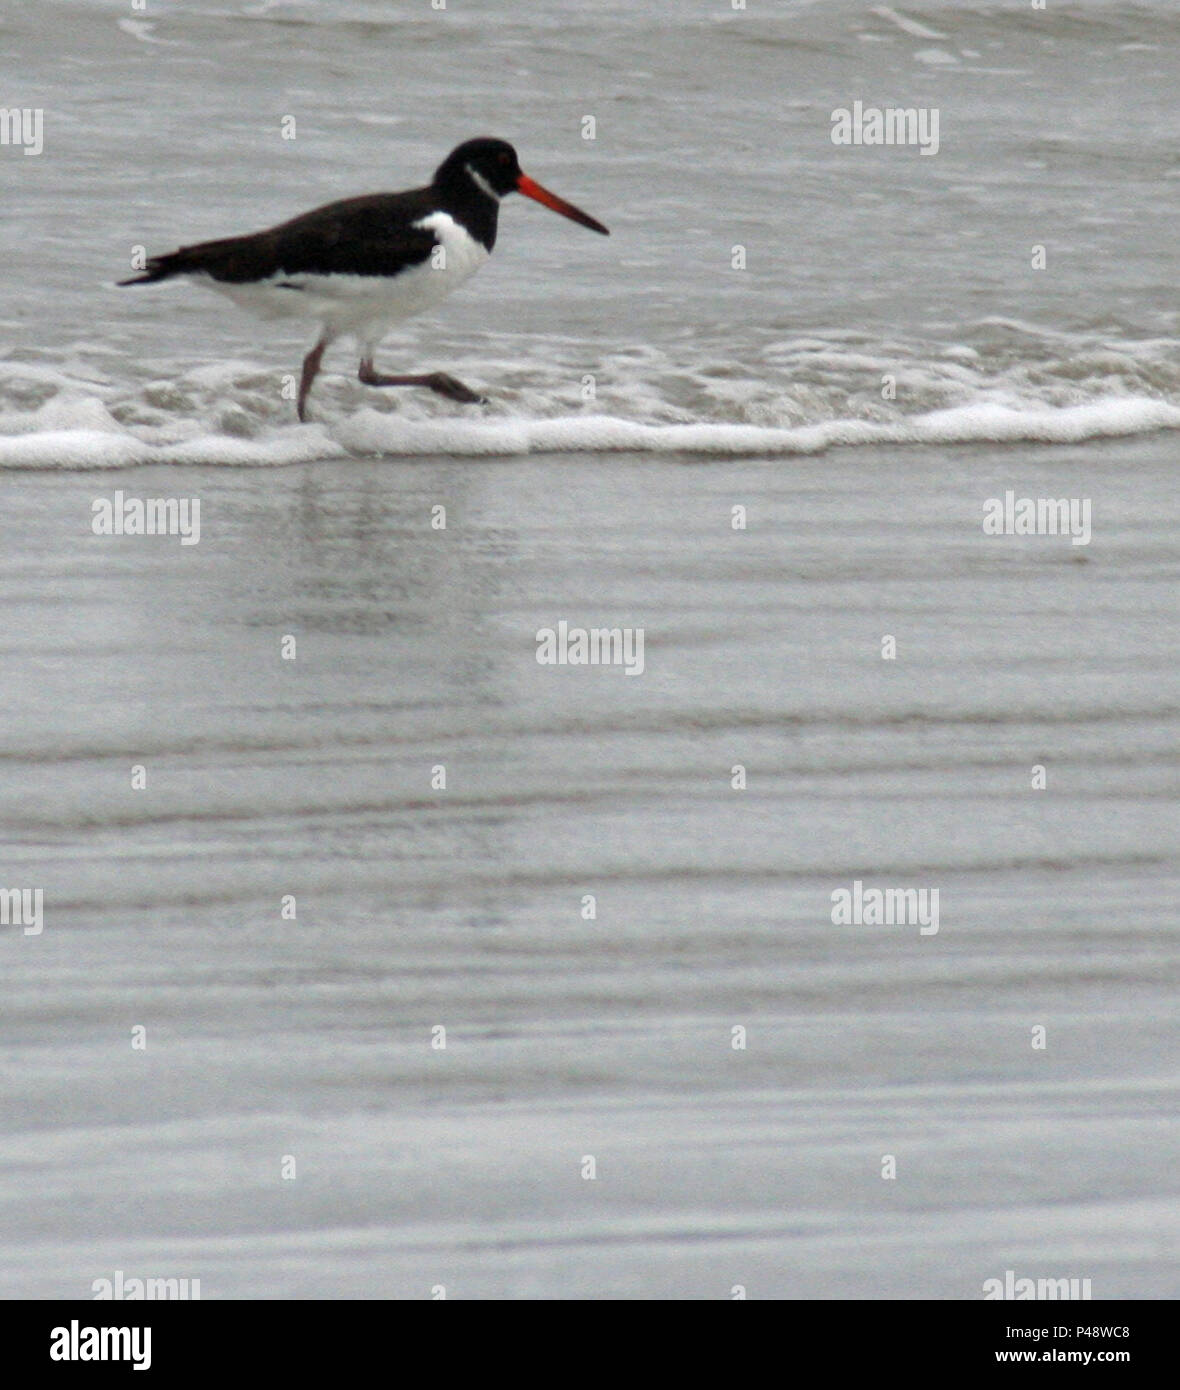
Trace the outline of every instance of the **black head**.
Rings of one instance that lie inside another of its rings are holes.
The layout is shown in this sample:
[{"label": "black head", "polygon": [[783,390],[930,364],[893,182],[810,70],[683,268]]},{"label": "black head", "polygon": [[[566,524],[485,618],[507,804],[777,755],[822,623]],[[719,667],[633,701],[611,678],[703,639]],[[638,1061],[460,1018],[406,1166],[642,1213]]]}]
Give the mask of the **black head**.
[{"label": "black head", "polygon": [[434,176],[434,187],[451,196],[469,200],[474,192],[493,206],[508,193],[519,192],[579,223],[606,236],[610,234],[603,225],[573,205],[546,190],[522,172],[514,148],[504,140],[482,137],[467,141],[456,148],[439,167]]},{"label": "black head", "polygon": [[467,141],[455,148],[438,169],[434,177],[435,185],[454,187],[461,183],[473,184],[487,195],[489,187],[497,198],[516,190],[521,171],[516,152],[509,143],[495,138],[483,137]]}]

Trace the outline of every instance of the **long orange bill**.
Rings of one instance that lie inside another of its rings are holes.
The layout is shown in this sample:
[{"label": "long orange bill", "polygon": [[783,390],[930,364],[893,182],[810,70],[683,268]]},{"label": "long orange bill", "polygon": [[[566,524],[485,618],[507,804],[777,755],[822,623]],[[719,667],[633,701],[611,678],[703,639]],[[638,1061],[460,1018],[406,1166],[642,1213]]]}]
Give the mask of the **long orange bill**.
[{"label": "long orange bill", "polygon": [[573,205],[547,190],[522,173],[518,178],[516,187],[519,192],[566,217],[603,235],[610,235],[609,230],[602,224]]}]

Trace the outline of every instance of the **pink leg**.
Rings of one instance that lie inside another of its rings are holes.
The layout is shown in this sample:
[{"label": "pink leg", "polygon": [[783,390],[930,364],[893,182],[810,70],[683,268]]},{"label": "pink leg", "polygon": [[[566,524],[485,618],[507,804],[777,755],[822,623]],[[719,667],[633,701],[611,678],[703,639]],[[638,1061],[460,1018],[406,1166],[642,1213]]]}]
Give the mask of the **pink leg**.
[{"label": "pink leg", "polygon": [[425,386],[446,397],[464,403],[483,403],[484,399],[453,377],[441,372],[417,375],[383,375],[376,372],[371,358],[365,358],[360,363],[358,378],[364,384],[377,387],[392,386]]},{"label": "pink leg", "polygon": [[319,372],[321,361],[329,341],[325,336],[309,351],[303,362],[297,405],[298,418],[302,422],[306,421],[306,402],[313,382]]}]

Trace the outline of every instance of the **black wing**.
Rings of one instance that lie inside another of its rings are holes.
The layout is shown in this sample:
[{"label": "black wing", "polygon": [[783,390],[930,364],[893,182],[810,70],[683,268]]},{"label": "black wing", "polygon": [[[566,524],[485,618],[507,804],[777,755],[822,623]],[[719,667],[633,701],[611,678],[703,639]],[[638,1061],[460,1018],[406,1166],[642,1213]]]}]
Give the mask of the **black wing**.
[{"label": "black wing", "polygon": [[327,204],[270,229],[247,236],[216,240],[185,247],[167,255],[150,258],[143,274],[119,283],[126,285],[153,283],[179,274],[203,272],[224,283],[247,283],[280,275],[348,273],[360,275],[391,276],[428,259],[437,243],[434,232],[412,224],[432,211],[429,188],[404,193],[367,195]]}]

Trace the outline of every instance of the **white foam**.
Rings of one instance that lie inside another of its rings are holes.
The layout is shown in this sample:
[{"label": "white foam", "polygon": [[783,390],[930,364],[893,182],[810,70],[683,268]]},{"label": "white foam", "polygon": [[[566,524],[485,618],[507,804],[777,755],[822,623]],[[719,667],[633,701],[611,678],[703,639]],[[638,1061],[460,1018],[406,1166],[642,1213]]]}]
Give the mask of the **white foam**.
[{"label": "white foam", "polygon": [[934,47],[930,47],[913,53],[914,60],[930,66],[947,66],[958,65],[960,61],[957,56],[945,50]]},{"label": "white foam", "polygon": [[152,443],[119,426],[98,402],[75,403],[75,413],[91,417],[84,424],[0,436],[0,468],[108,469],[155,463],[200,466],[279,466],[351,455],[488,457],[575,452],[620,452],[724,456],[813,454],[837,446],[920,444],[1022,443],[1061,444],[1180,428],[1180,407],[1153,399],[1117,397],[1074,406],[1023,408],[992,403],[964,405],[895,420],[838,419],[791,427],[771,427],[738,423],[646,424],[608,415],[573,415],[550,419],[518,417],[409,419],[367,408],[332,425],[287,426],[266,431],[251,440],[212,432],[189,439]]},{"label": "white foam", "polygon": [[335,429],[334,436],[356,453],[408,455],[441,454],[466,456],[572,452],[638,452],[728,455],[749,454],[807,454],[842,445],[1014,442],[1071,443],[1180,427],[1180,408],[1152,399],[1119,397],[1071,407],[1018,408],[996,404],[965,405],[890,422],[844,419],[786,428],[722,423],[651,425],[608,416],[577,416],[546,420],[508,419],[407,421],[371,410],[362,411]]},{"label": "white foam", "polygon": [[113,469],[152,464],[255,467],[280,466],[346,456],[348,451],[328,437],[322,427],[285,431],[251,440],[222,435],[207,435],[187,442],[153,445],[128,434],[114,435],[98,430],[76,429],[0,438],[0,469],[63,469],[70,470]]},{"label": "white foam", "polygon": [[157,26],[154,22],[121,17],[117,22],[118,27],[133,38],[146,44],[173,46],[172,41],[159,38],[154,35],[154,31]]},{"label": "white foam", "polygon": [[904,15],[900,14],[890,6],[880,5],[872,8],[872,13],[891,22],[904,32],[912,36],[933,39],[942,39],[946,37],[944,33],[930,28]]},{"label": "white foam", "polygon": [[0,438],[0,467],[36,469],[75,469],[120,468],[153,461],[150,456],[150,446],[141,444],[130,435],[116,436],[97,430],[77,429],[45,432]]},{"label": "white foam", "polygon": [[[468,358],[445,343],[438,348],[460,374],[487,389],[493,403],[482,409],[459,408],[426,392],[375,393],[329,371],[318,386],[314,425],[299,426],[272,366],[245,360],[159,362],[129,382],[126,362],[80,352],[64,364],[54,358],[0,362],[0,468],[115,468],[152,463],[265,467],[353,455],[486,457],[569,452],[627,452],[709,456],[810,454],[843,445],[1064,444],[1180,427],[1180,380],[1173,341],[1059,333],[1017,320],[992,318],[971,326],[969,339],[950,344],[883,340],[838,331],[770,341],[739,355],[713,342],[623,350],[589,361],[580,342],[478,343]],[[587,372],[596,389],[593,403],[581,398]]]}]

